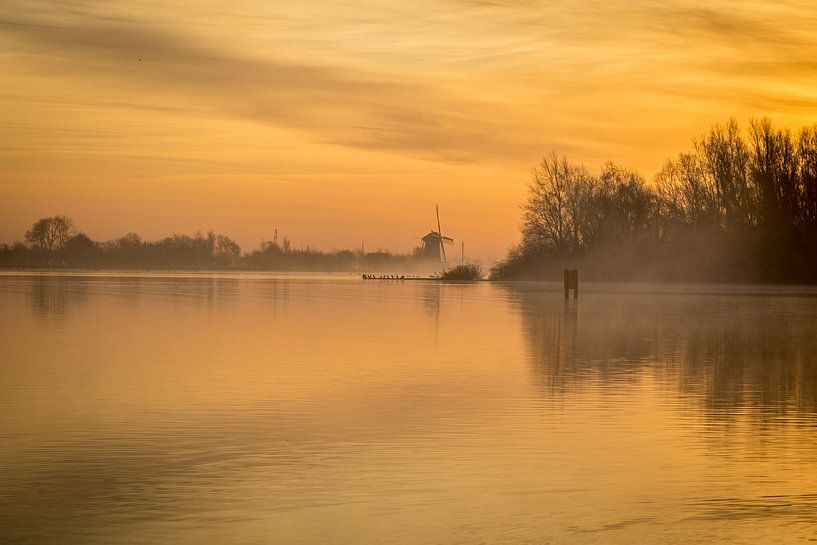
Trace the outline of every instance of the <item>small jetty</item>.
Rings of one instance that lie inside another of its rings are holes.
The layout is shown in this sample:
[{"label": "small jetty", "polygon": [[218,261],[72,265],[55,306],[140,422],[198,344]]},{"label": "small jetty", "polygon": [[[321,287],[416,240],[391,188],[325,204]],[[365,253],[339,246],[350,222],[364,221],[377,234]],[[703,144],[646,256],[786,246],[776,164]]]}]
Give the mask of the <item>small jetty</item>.
[{"label": "small jetty", "polygon": [[364,273],[361,275],[363,280],[387,280],[396,281],[419,280],[440,280],[439,276],[430,275],[426,276],[410,275],[381,274],[378,275]]}]

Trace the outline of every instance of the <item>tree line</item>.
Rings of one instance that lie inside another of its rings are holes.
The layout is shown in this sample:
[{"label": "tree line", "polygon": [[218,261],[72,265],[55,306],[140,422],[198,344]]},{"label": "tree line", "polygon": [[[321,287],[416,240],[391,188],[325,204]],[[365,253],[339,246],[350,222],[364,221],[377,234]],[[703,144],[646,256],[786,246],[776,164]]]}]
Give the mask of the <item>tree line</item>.
[{"label": "tree line", "polygon": [[296,249],[286,237],[281,241],[263,241],[257,249],[243,254],[240,245],[227,235],[214,233],[176,234],[154,241],[143,240],[137,233],[129,233],[113,240],[98,242],[77,229],[72,219],[62,215],[38,219],[26,233],[24,242],[0,245],[0,266],[25,268],[40,267],[153,269],[246,269],[296,271],[335,271],[394,270],[411,268],[416,259],[408,254],[394,254],[382,251],[370,252],[346,250],[327,252],[308,247]]},{"label": "tree line", "polygon": [[591,174],[581,165],[551,153],[534,170],[522,216],[522,239],[493,270],[493,277],[503,279],[559,277],[556,273],[564,267],[581,268],[583,278],[737,282],[817,282],[817,124],[794,132],[774,127],[769,118],[751,120],[747,131],[743,132],[735,120],[714,127],[693,141],[691,149],[667,161],[649,186],[639,173],[608,161],[597,175]]}]

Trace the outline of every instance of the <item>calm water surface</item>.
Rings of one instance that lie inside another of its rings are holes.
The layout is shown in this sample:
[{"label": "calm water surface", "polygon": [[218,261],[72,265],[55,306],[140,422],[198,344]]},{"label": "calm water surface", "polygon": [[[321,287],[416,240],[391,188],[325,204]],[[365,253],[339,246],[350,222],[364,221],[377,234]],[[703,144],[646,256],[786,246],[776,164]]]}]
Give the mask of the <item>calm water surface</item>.
[{"label": "calm water surface", "polygon": [[804,288],[584,285],[579,301],[566,304],[557,284],[445,285],[434,282],[364,281],[355,276],[199,275],[6,275],[0,276],[0,542],[43,544],[352,544],[797,543],[817,540],[817,290]]}]

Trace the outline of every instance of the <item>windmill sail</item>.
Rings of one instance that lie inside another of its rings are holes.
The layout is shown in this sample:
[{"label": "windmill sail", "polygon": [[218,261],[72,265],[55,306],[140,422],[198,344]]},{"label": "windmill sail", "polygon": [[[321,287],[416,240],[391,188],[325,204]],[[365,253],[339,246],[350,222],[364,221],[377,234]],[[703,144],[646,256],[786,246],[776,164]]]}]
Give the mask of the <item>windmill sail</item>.
[{"label": "windmill sail", "polygon": [[442,234],[439,213],[439,204],[435,205],[436,209],[436,214],[438,226],[438,233],[440,237],[440,249],[442,257],[442,261],[443,263],[447,262],[444,245],[444,238]]}]

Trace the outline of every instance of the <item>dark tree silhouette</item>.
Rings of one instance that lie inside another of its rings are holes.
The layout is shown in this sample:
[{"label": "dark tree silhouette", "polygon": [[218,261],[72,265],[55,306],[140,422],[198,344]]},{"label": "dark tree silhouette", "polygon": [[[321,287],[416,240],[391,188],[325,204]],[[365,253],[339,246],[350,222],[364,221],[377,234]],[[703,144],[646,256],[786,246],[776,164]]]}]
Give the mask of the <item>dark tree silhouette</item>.
[{"label": "dark tree silhouette", "polygon": [[33,247],[44,252],[46,257],[46,264],[49,265],[53,263],[55,259],[55,254],[59,255],[62,251],[67,241],[75,232],[73,221],[69,218],[65,216],[55,216],[41,219],[34,223],[29,231],[26,232],[26,241]]},{"label": "dark tree silhouette", "polygon": [[99,244],[90,239],[85,233],[78,233],[66,241],[63,251],[64,263],[69,266],[97,266],[100,264],[101,250]]},{"label": "dark tree silhouette", "polygon": [[817,126],[802,129],[795,137],[790,131],[775,129],[769,119],[751,120],[748,134],[744,135],[735,120],[713,128],[694,142],[691,150],[666,163],[649,186],[638,174],[611,163],[604,165],[599,176],[590,176],[584,168],[552,153],[534,170],[522,220],[522,240],[492,271],[496,278],[512,278],[554,276],[560,268],[586,265],[585,278],[718,281],[817,282]]}]

